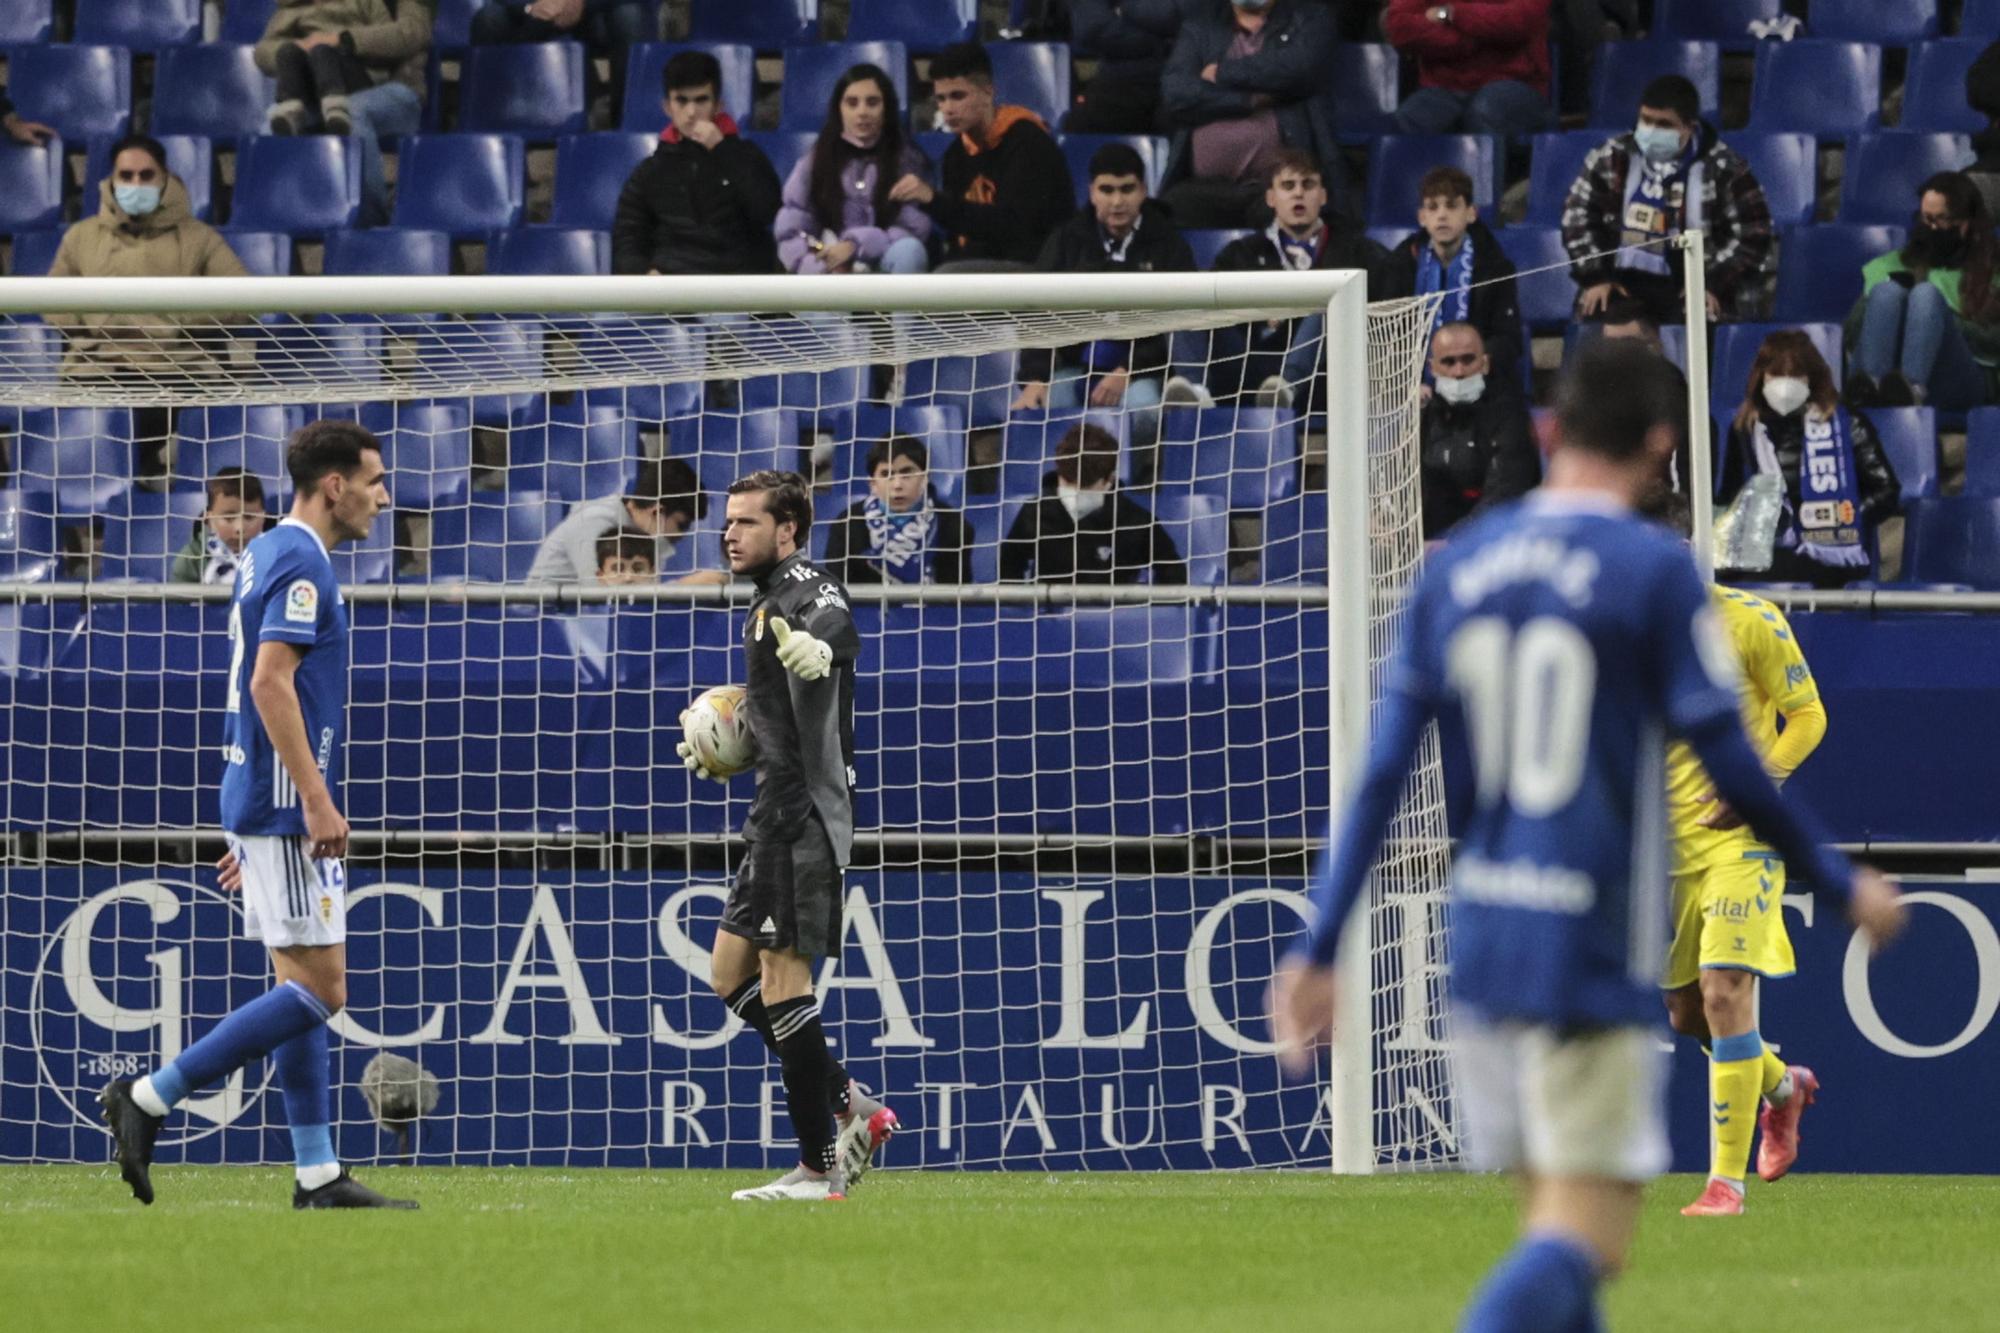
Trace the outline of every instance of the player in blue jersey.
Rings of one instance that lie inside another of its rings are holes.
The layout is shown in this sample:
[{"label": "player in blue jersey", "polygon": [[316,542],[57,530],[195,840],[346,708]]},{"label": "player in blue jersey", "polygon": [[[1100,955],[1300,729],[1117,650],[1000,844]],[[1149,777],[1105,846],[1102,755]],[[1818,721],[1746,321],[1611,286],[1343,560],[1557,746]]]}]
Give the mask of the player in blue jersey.
[{"label": "player in blue jersey", "polygon": [[1664,748],[1669,733],[1686,738],[1722,795],[1789,863],[1795,878],[1843,905],[1872,942],[1886,940],[1902,923],[1894,885],[1825,847],[1810,819],[1783,805],[1740,727],[1731,652],[1686,550],[1632,509],[1656,493],[1685,409],[1679,376],[1645,347],[1610,341],[1584,353],[1558,391],[1559,444],[1541,491],[1474,522],[1432,558],[1409,598],[1372,746],[1337,842],[1314,887],[1315,921],[1273,982],[1273,1030],[1289,1066],[1299,1071],[1333,1022],[1334,952],[1393,815],[1426,722],[1446,706],[1463,711],[1477,787],[1452,870],[1449,950],[1455,1083],[1471,1165],[1522,1174],[1525,1234],[1473,1297],[1461,1327],[1471,1333],[1597,1329],[1596,1287],[1625,1262],[1645,1182],[1668,1164],[1656,991],[1669,920]]},{"label": "player in blue jersey", "polygon": [[337,544],[364,537],[389,500],[379,441],[353,422],[326,419],[301,428],[288,443],[287,462],[295,493],[289,518],[248,545],[236,571],[230,619],[233,646],[227,691],[220,818],[230,846],[221,863],[223,884],[243,892],[247,933],[270,948],[277,987],[233,1012],[168,1064],[145,1077],[111,1083],[99,1098],[114,1136],[122,1175],[142,1204],[154,1201],[149,1172],[153,1143],[172,1105],[250,1062],[271,1055],[281,1084],[296,1162],[294,1208],[415,1208],[362,1186],[338,1161],[332,1146],[328,1020],[346,1004],[344,858],[350,829],[339,808],[348,660],[348,619],[329,553]]}]

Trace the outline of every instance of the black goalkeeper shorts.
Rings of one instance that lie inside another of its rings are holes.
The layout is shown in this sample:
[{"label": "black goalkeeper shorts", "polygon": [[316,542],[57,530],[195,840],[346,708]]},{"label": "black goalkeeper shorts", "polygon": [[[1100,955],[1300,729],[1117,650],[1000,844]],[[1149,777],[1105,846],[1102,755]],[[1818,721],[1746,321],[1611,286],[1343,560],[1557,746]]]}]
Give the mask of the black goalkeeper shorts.
[{"label": "black goalkeeper shorts", "polygon": [[826,829],[816,814],[808,818],[804,831],[796,842],[750,841],[720,922],[720,929],[754,942],[761,949],[790,949],[809,957],[825,957],[839,948],[843,903],[841,873]]}]

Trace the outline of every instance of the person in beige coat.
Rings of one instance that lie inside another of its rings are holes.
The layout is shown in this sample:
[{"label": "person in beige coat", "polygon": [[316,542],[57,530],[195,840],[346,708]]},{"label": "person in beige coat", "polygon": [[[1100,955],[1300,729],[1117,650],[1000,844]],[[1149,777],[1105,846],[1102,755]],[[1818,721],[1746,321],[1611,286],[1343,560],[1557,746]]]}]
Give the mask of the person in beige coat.
[{"label": "person in beige coat", "polygon": [[[101,184],[99,210],[67,229],[48,274],[52,277],[244,276],[247,270],[217,230],[193,217],[186,187],[167,170],[165,148],[151,137],[134,134],[113,145],[111,172]],[[62,372],[66,376],[161,380],[214,372],[221,339],[213,335],[217,316],[196,323],[158,316],[50,314],[47,323],[64,329],[68,338]],[[165,472],[164,448],[172,432],[172,412],[163,406],[133,409],[137,475],[155,479]]]}]

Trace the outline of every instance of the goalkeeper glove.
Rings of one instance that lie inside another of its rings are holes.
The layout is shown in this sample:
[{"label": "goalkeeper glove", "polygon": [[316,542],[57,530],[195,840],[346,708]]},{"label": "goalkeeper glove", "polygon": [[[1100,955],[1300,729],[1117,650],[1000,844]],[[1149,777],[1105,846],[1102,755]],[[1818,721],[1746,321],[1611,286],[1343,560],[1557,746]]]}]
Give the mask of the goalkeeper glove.
[{"label": "goalkeeper glove", "polygon": [[718,782],[725,782],[726,780],[707,769],[690,744],[684,740],[676,744],[676,751],[681,757],[685,766],[692,774],[701,778]]},{"label": "goalkeeper glove", "polygon": [[776,636],[778,645],[777,656],[780,664],[804,680],[817,680],[828,675],[832,661],[832,647],[804,630],[792,630],[784,619],[773,617],[769,623]]}]

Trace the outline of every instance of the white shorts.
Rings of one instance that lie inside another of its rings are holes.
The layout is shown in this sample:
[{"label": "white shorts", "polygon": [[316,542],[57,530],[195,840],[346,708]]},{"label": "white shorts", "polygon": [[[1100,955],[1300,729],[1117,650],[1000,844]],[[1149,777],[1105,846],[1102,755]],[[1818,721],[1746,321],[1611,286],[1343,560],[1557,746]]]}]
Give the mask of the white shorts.
[{"label": "white shorts", "polygon": [[1527,1022],[1488,1023],[1461,1010],[1455,1017],[1453,1064],[1469,1163],[1474,1169],[1643,1182],[1663,1173],[1670,1161],[1664,1106],[1667,1058],[1651,1028],[1627,1027],[1566,1032]]},{"label": "white shorts", "polygon": [[345,943],[345,864],[338,858],[311,858],[308,839],[302,836],[230,836],[229,841],[241,867],[246,937],[261,940],[268,948]]}]

